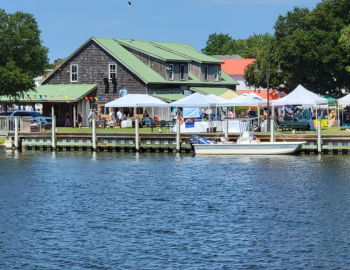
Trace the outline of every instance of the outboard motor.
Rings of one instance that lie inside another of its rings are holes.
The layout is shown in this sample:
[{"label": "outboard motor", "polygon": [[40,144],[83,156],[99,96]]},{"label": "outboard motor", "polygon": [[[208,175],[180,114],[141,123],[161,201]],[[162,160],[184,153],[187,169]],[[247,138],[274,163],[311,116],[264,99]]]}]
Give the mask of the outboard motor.
[{"label": "outboard motor", "polygon": [[190,142],[191,146],[193,144],[199,144],[199,142],[200,136],[198,135],[191,135],[190,138]]}]

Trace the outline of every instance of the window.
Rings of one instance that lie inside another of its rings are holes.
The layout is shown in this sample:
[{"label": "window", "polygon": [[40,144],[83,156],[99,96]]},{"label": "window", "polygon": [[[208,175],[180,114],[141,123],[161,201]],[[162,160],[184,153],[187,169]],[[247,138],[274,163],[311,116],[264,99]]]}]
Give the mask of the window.
[{"label": "window", "polygon": [[78,66],[77,64],[73,64],[72,66],[71,64],[71,82],[78,82]]},{"label": "window", "polygon": [[185,67],[182,63],[180,66],[180,80],[184,80],[185,72]]},{"label": "window", "polygon": [[218,68],[216,65],[214,68],[214,81],[218,81],[219,79]]},{"label": "window", "polygon": [[173,64],[169,64],[169,80],[173,80],[174,79],[173,74],[174,65]]},{"label": "window", "polygon": [[208,66],[204,66],[204,80],[207,81],[208,79]]},{"label": "window", "polygon": [[111,81],[116,78],[116,65],[114,64],[110,64],[109,67],[109,80]]}]

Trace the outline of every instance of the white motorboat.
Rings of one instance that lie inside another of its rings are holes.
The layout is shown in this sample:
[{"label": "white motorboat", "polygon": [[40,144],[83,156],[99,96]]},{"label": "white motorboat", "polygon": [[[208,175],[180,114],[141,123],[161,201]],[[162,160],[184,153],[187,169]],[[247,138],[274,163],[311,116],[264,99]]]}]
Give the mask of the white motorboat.
[{"label": "white motorboat", "polygon": [[261,142],[251,133],[250,128],[251,119],[244,120],[240,120],[240,135],[236,143],[232,142],[228,142],[222,137],[220,142],[210,141],[200,137],[196,135],[191,135],[191,144],[194,150],[196,155],[277,155],[292,154],[297,152],[301,150],[302,145],[306,143],[305,141],[299,142]]}]

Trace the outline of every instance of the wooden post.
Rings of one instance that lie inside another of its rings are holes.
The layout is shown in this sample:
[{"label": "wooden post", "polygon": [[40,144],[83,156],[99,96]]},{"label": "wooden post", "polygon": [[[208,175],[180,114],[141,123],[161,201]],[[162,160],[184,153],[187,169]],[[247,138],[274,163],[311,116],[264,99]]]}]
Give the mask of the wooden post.
[{"label": "wooden post", "polygon": [[136,152],[139,152],[139,118],[137,115],[135,118],[135,144]]},{"label": "wooden post", "polygon": [[55,150],[56,148],[56,118],[54,114],[52,117],[52,135],[51,139],[52,143],[52,150]]},{"label": "wooden post", "polygon": [[19,143],[18,145],[18,140],[19,124],[19,119],[16,115],[14,118],[15,118],[15,138],[14,145],[15,149],[18,149]]},{"label": "wooden post", "polygon": [[176,140],[176,151],[179,152],[181,151],[180,146],[180,117],[178,114],[177,118],[176,129],[177,133]]},{"label": "wooden post", "polygon": [[96,151],[97,150],[96,143],[96,119],[95,110],[92,115],[92,145],[93,151]]},{"label": "wooden post", "polygon": [[73,127],[76,128],[76,103],[74,103],[73,106]]},{"label": "wooden post", "polygon": [[270,137],[270,142],[274,142],[275,141],[274,126],[274,116],[271,116],[270,123],[271,124],[270,129],[271,130]]},{"label": "wooden post", "polygon": [[54,105],[52,102],[51,113],[51,117],[54,117],[55,113],[54,115]]},{"label": "wooden post", "polygon": [[318,117],[318,153],[321,154],[322,152],[321,136],[321,117]]},{"label": "wooden post", "polygon": [[224,124],[225,126],[225,138],[227,142],[228,140],[228,132],[229,124],[228,120],[225,120]]}]

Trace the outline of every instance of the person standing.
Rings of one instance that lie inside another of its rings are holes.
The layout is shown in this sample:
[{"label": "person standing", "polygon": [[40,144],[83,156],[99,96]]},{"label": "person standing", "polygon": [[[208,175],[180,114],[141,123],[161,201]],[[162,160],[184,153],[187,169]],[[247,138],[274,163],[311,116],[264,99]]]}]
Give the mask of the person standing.
[{"label": "person standing", "polygon": [[92,128],[92,117],[93,113],[91,108],[90,111],[88,115],[89,128]]},{"label": "person standing", "polygon": [[123,115],[121,109],[119,109],[117,113],[118,120],[118,124],[121,129],[121,124],[123,119]]},{"label": "person standing", "polygon": [[128,118],[131,119],[134,115],[132,109],[133,108],[130,108],[128,114]]},{"label": "person standing", "polygon": [[82,112],[79,112],[78,115],[78,120],[77,118],[79,129],[81,129],[82,122],[83,118]]}]

